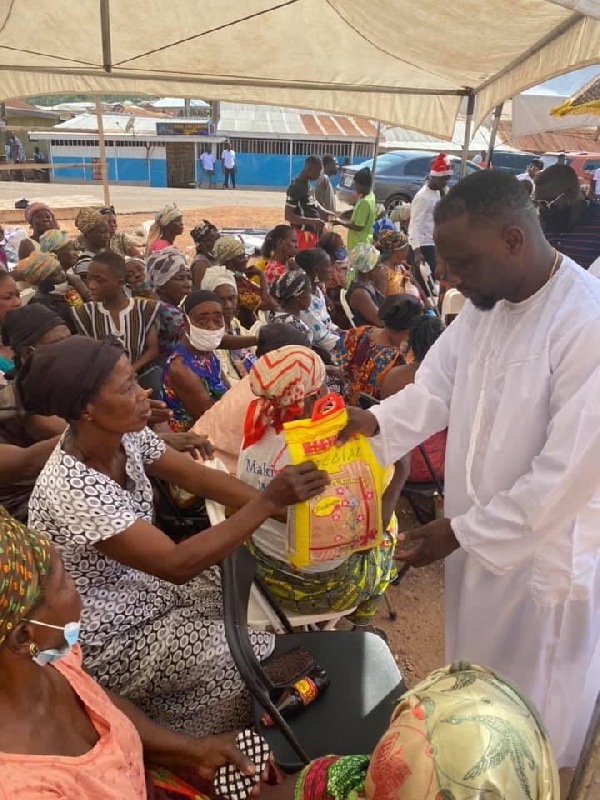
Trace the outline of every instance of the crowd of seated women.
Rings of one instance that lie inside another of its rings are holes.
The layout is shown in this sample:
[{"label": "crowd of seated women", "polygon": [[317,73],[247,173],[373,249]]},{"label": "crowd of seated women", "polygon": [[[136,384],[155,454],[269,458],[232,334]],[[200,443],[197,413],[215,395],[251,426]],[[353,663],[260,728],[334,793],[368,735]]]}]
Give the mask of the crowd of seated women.
[{"label": "crowd of seated women", "polygon": [[[371,629],[378,602],[394,577],[395,508],[403,482],[429,480],[418,454],[399,463],[383,497],[384,541],[379,547],[301,570],[289,564],[286,546],[286,508],[322,493],[328,478],[310,464],[293,467],[282,431],[284,422],[310,417],[315,402],[334,388],[353,404],[366,396],[374,402],[414,381],[421,360],[444,330],[439,315],[426,305],[405,264],[406,238],[400,231],[383,230],[376,247],[362,242],[346,254],[340,234],[324,233],[318,247],[297,252],[293,227],[279,224],[267,237],[260,260],[248,260],[242,240],[222,235],[207,219],[191,232],[197,249],[191,264],[175,241],[185,228],[176,205],[161,209],[144,245],[118,232],[114,209],[82,209],[75,222],[82,236],[74,241],[60,229],[50,208],[38,204],[25,212],[32,229],[14,271],[0,271],[0,371],[0,567],[9,577],[0,587],[0,726],[0,798],[6,781],[19,788],[10,797],[33,798],[42,779],[59,796],[104,797],[101,786],[115,774],[111,797],[160,797],[160,781],[144,765],[165,766],[189,777],[194,787],[226,761],[251,770],[229,734],[251,723],[250,698],[231,657],[225,637],[218,563],[245,542],[253,552],[264,583],[284,610],[305,613],[346,613],[356,629]],[[232,511],[224,522],[177,538],[162,523],[159,487],[171,495],[183,516],[212,499]],[[273,634],[251,629],[251,642],[261,660],[273,651]],[[425,444],[442,479],[445,431]],[[366,779],[367,797],[383,797],[376,788],[382,776],[372,768]],[[356,328],[339,314],[340,290],[345,290]],[[315,781],[304,774],[301,797],[329,797],[311,793]],[[28,304],[21,305],[19,292],[26,285],[33,289]],[[216,457],[224,463],[225,474],[202,462]],[[266,790],[284,798],[290,786]],[[310,766],[317,771],[335,767],[333,762]],[[32,706],[23,700],[30,694],[40,699]]]}]

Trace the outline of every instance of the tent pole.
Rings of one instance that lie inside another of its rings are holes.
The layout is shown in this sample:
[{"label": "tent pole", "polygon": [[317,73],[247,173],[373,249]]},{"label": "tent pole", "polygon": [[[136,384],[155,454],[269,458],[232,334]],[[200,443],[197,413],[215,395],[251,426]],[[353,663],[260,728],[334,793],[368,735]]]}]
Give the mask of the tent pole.
[{"label": "tent pole", "polygon": [[475,105],[475,94],[469,93],[467,101],[467,113],[465,123],[464,141],[460,167],[460,178],[462,179],[466,174],[466,163],[468,159],[469,148],[471,139],[471,129],[473,121]]},{"label": "tent pole", "polygon": [[488,148],[485,160],[485,167],[488,168],[491,162],[496,138],[503,107],[504,103],[500,103],[495,109],[494,113],[494,117],[491,130]]},{"label": "tent pole", "polygon": [[99,95],[95,95],[95,102],[98,128],[101,169],[103,187],[104,205],[110,207],[110,193],[108,181],[108,174],[106,156],[106,152],[103,121],[103,114]]},{"label": "tent pole", "polygon": [[372,171],[373,185],[376,171],[378,156],[378,151],[380,142],[381,130],[381,122],[378,121],[377,126],[377,130],[374,145],[373,163],[371,173]]}]

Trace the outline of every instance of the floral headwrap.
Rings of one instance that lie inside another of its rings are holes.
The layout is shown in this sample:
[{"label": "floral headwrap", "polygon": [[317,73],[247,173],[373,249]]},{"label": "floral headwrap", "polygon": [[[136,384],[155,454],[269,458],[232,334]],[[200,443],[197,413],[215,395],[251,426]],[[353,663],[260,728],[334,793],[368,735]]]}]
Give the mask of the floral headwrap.
[{"label": "floral headwrap", "polygon": [[246,253],[243,242],[236,237],[230,236],[221,236],[216,243],[213,249],[213,257],[216,259],[217,263],[222,265]]},{"label": "floral headwrap", "polygon": [[40,595],[42,580],[48,569],[51,557],[50,545],[46,537],[29,529],[9,516],[5,509],[0,506],[0,646],[13,628],[21,622],[27,612],[34,604]]},{"label": "floral headwrap", "polygon": [[85,235],[91,230],[104,222],[104,216],[96,209],[87,207],[80,210],[75,220],[75,225],[80,232]]},{"label": "floral headwrap", "polygon": [[56,252],[71,242],[71,238],[66,232],[52,229],[46,232],[40,238],[40,246],[41,252],[47,253],[50,252]]},{"label": "floral headwrap", "polygon": [[24,216],[26,221],[30,224],[32,224],[33,216],[40,211],[48,211],[54,219],[54,212],[49,206],[42,202],[34,202],[30,203],[24,211]]},{"label": "floral headwrap", "polygon": [[216,226],[209,221],[204,219],[201,224],[195,227],[190,231],[190,235],[193,240],[197,243],[201,241],[208,233],[218,230]]},{"label": "floral headwrap", "polygon": [[408,246],[408,238],[404,233],[394,230],[384,230],[379,237],[379,243],[381,252],[386,254],[407,248]]},{"label": "floral headwrap", "polygon": [[271,352],[261,357],[254,365],[250,373],[250,386],[257,399],[249,405],[245,420],[244,437],[244,448],[256,443],[263,437],[269,426],[273,426],[277,433],[281,432],[284,422],[294,420],[303,412],[305,399],[319,392],[323,386],[326,376],[325,366],[321,358],[312,350],[302,346],[290,345]]},{"label": "floral headwrap", "polygon": [[305,291],[311,287],[310,279],[306,273],[301,269],[287,271],[276,280],[271,288],[271,294],[281,305],[286,305],[294,298],[299,296]]},{"label": "floral headwrap", "polygon": [[355,280],[357,273],[367,273],[373,270],[377,265],[380,259],[380,253],[374,246],[366,243],[360,243],[351,250],[348,257],[348,271],[346,285],[346,289]]},{"label": "floral headwrap", "polygon": [[56,271],[62,269],[60,263],[52,253],[34,251],[26,258],[18,262],[16,269],[21,279],[30,284],[35,285],[48,278]]},{"label": "floral headwrap", "polygon": [[146,268],[147,278],[152,288],[156,288],[161,287],[177,274],[183,270],[187,269],[187,263],[184,254],[174,245],[161,249],[150,254],[146,260]]}]

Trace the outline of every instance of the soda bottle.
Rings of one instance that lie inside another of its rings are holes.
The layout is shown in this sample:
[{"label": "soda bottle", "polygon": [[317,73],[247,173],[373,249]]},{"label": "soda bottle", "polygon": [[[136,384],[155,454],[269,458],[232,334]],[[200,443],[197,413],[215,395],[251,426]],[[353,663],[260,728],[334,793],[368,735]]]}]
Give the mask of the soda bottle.
[{"label": "soda bottle", "polygon": [[[281,695],[275,705],[282,716],[287,719],[296,715],[305,707],[316,700],[330,685],[330,681],[325,671],[318,666],[306,675],[296,680],[294,684],[286,688]],[[269,714],[265,712],[261,717],[262,724],[269,728],[275,724]]]}]

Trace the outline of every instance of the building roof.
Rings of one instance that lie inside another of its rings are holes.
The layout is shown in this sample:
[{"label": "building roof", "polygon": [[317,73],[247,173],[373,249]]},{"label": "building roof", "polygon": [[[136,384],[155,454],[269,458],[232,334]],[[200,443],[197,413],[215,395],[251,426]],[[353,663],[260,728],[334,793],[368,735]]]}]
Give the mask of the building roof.
[{"label": "building roof", "polygon": [[220,102],[220,119],[218,127],[219,134],[235,136],[241,134],[247,134],[260,137],[292,138],[296,136],[315,138],[332,138],[357,140],[374,139],[376,135],[376,123],[369,120],[343,115],[337,115],[300,109],[275,106]]},{"label": "building roof", "polygon": [[[181,98],[164,97],[152,102],[151,103],[152,107],[158,109],[174,108],[183,110],[185,107],[185,100]],[[192,108],[202,109],[206,109],[210,107],[209,104],[202,100],[198,99],[192,99],[189,101]]]},{"label": "building roof", "polygon": [[[407,129],[396,127],[385,129],[382,135],[381,147],[387,149],[400,149],[421,150],[456,153],[462,152],[465,130],[465,120],[459,118],[456,123],[452,140],[448,141]],[[470,143],[469,150],[478,152],[488,149],[490,137],[489,129],[482,125],[473,135]],[[500,151],[509,151],[516,148],[505,143],[504,137],[497,135],[494,149]]]},{"label": "building roof", "polygon": [[60,119],[60,113],[51,109],[33,106],[19,98],[12,98],[7,100],[5,104],[7,115],[12,116],[29,116],[41,118],[56,119]]},{"label": "building roof", "polygon": [[499,135],[513,147],[523,151],[541,153],[568,152],[597,152],[600,148],[600,143],[596,138],[596,130],[589,128],[576,128],[560,131],[535,133],[512,138],[511,124],[501,121],[499,127]]}]

